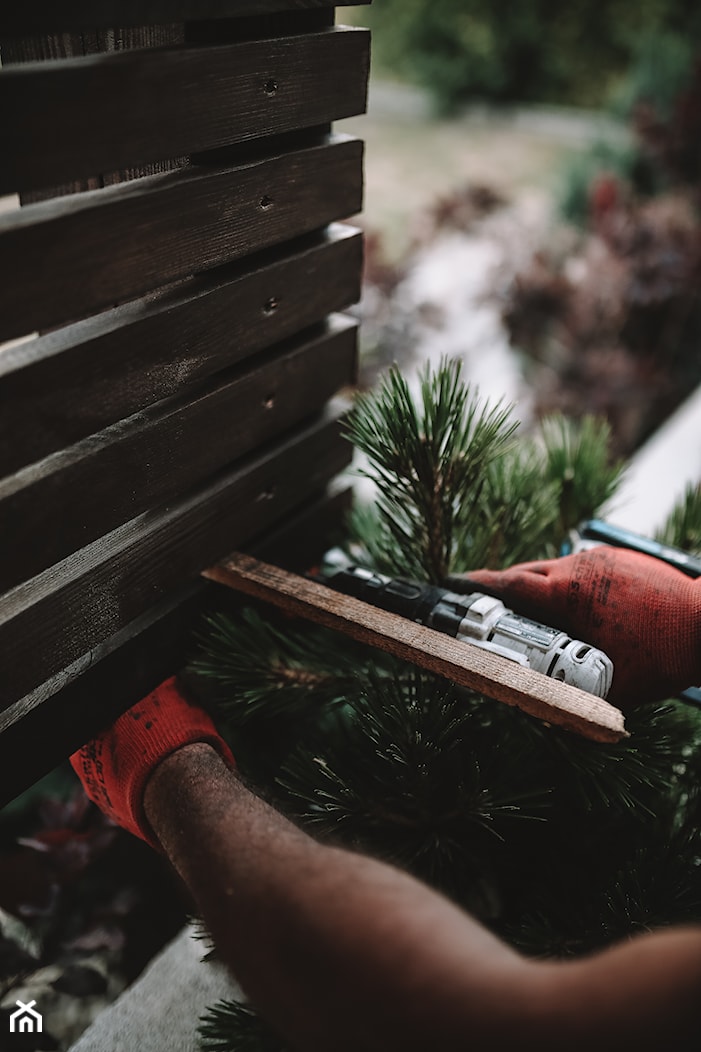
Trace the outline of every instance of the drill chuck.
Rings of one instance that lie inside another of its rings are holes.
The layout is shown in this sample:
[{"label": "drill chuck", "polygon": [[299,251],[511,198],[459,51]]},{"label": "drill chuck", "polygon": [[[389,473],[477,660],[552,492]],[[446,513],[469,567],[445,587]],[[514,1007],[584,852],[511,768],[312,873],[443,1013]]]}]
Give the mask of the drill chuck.
[{"label": "drill chuck", "polygon": [[612,683],[613,665],[605,653],[583,642],[574,640],[565,633],[521,616],[506,608],[500,600],[478,592],[458,594],[439,587],[386,576],[352,564],[336,572],[326,582],[334,588],[376,606],[506,657],[534,670],[602,698],[606,697]]}]

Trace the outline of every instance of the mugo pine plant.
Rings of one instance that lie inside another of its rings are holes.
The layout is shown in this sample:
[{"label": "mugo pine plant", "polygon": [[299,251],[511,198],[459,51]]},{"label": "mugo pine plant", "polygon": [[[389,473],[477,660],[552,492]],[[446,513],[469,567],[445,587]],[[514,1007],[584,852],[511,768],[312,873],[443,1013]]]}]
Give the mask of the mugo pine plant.
[{"label": "mugo pine plant", "polygon": [[[324,630],[279,621],[272,614],[252,610],[239,614],[211,613],[192,672],[217,700],[242,772],[315,836],[364,850],[407,869],[451,897],[525,953],[567,956],[582,953],[646,926],[701,919],[701,719],[677,702],[638,708],[628,717],[629,740],[611,746],[587,741]],[[358,398],[347,434],[365,457],[378,494],[371,508],[361,508],[352,516],[347,541],[355,560],[382,571],[438,582],[454,572],[556,555],[563,536],[579,519],[594,515],[615,490],[621,469],[607,458],[607,426],[590,418],[576,426],[559,419],[547,423],[542,437],[519,439],[508,408],[484,406],[462,379],[459,363],[447,362],[424,373],[416,399],[399,373],[392,370],[376,391]],[[201,1023],[201,1043],[208,1052],[281,1052],[283,1046],[248,1006],[227,1002],[213,1007]],[[701,536],[701,502],[696,491],[669,520],[664,539],[699,546]]]}]

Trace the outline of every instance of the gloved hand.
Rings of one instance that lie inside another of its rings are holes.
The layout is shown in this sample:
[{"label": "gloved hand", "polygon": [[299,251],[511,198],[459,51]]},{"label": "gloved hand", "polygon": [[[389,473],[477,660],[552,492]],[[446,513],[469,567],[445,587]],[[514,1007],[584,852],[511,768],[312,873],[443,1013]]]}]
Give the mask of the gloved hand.
[{"label": "gloved hand", "polygon": [[477,590],[495,596],[516,612],[561,630],[606,652],[615,666],[609,702],[627,710],[638,704],[674,696],[687,687],[701,683],[701,578],[694,580],[660,560],[631,550],[602,545],[587,551],[557,559],[519,564],[503,571],[480,570],[449,579],[448,586],[461,591]]},{"label": "gloved hand", "polygon": [[189,701],[177,684],[176,677],[171,677],[120,717],[109,729],[72,755],[71,764],[81,780],[88,797],[102,809],[113,821],[158,849],[158,843],[143,812],[143,797],[148,779],[159,763],[182,746],[205,741],[218,751],[227,765],[233,768],[236,763],[228,746],[219,735],[209,715],[199,706]]}]

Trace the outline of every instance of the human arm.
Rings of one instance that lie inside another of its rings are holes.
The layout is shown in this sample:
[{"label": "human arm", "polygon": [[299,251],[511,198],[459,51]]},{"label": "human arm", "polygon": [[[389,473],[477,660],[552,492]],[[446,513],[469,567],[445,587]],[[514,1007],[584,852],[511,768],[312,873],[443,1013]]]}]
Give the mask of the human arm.
[{"label": "human arm", "polygon": [[207,745],[191,745],[172,755],[157,768],[146,787],[145,810],[154,832],[200,905],[220,953],[263,1016],[295,1048],[309,1052],[389,1052],[534,1049],[609,1050],[631,1047],[641,1052],[680,1047],[698,1033],[701,1022],[701,931],[688,928],[646,935],[575,963],[535,962],[522,957],[447,900],[404,873],[373,859],[315,842],[253,794]]},{"label": "human arm", "polygon": [[[263,1016],[296,1049],[346,1052],[463,1048],[468,1031],[476,1047],[501,1047],[493,1042],[500,1032],[513,1037],[532,1008],[529,969],[523,959],[439,895],[394,868],[356,853],[317,843],[257,797],[205,747],[190,746],[163,763],[149,781],[145,801],[147,815],[166,852],[198,902],[220,953]],[[502,996],[506,985],[511,1007],[505,1011]]]},{"label": "human arm", "polygon": [[[538,962],[522,957],[445,899],[400,871],[369,858],[315,842],[256,797],[207,745],[190,744],[155,761],[144,784],[143,814],[136,814],[185,879],[210,926],[220,952],[263,1015],[294,1049],[366,1052],[422,1049],[540,1049],[602,1050],[634,1047],[637,1052],[686,1046],[697,1036],[701,1022],[701,930],[689,928],[644,935],[574,962]],[[534,571],[536,601],[548,609],[536,615],[552,623],[566,613],[570,574],[559,574]],[[617,617],[603,620],[609,636],[598,645],[610,651],[622,628],[631,635],[633,624],[654,620],[616,603]],[[695,593],[680,591],[675,577],[672,599],[665,607],[673,618],[680,609],[687,623],[695,611]],[[102,755],[123,758],[118,722]],[[130,731],[145,732],[144,712],[138,721],[122,717]],[[131,764],[141,755],[160,756],[157,749],[130,750]],[[679,638],[667,628],[663,639]],[[628,575],[625,588],[638,587]],[[601,577],[589,575],[597,590]]]},{"label": "human arm", "polygon": [[232,768],[233,760],[204,712],[185,699],[174,680],[167,682],[122,717],[105,733],[72,758],[89,792],[118,821],[162,848],[184,879],[212,931],[219,952],[263,1015],[291,1047],[307,1052],[410,1052],[421,1049],[559,1049],[621,1049],[630,1037],[639,1052],[667,1047],[687,1039],[700,1024],[701,934],[691,929],[647,936],[575,963],[535,962],[521,956],[446,899],[400,871],[375,860],[314,841],[250,791]]}]

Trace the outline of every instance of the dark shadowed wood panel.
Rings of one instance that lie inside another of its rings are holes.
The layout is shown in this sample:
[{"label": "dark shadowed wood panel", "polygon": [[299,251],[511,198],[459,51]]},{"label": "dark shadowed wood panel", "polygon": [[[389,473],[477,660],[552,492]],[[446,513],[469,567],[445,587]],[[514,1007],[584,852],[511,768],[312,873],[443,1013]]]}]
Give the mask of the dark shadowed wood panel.
[{"label": "dark shadowed wood panel", "polygon": [[[218,586],[199,581],[178,592],[77,661],[56,683],[44,685],[0,716],[0,807],[42,776],[185,663],[194,648],[194,634],[199,628],[203,614],[231,595]],[[269,535],[265,534],[252,546],[256,554],[302,573],[322,554],[341,527],[350,502],[350,492],[345,490],[330,497],[316,497]]]},{"label": "dark shadowed wood panel", "polygon": [[[0,9],[0,33],[48,33],[83,27],[102,28],[210,19],[222,19],[286,11],[304,12],[310,10],[352,6],[349,0],[66,0],[60,3],[55,0],[22,0],[22,3],[5,3]],[[352,0],[352,5],[368,3],[372,0]]]},{"label": "dark shadowed wood panel", "polygon": [[[288,517],[245,546],[245,550],[258,557],[297,573],[305,573],[321,559],[330,546],[338,544],[347,534],[347,518],[352,508],[353,492],[344,480],[336,480],[331,482],[327,492],[309,502],[302,510]],[[216,594],[212,594],[212,608],[216,603],[229,602],[232,596],[229,589],[217,589]]]},{"label": "dark shadowed wood panel", "polygon": [[0,478],[162,399],[177,395],[217,372],[308,327],[330,313],[344,309],[359,298],[362,249],[361,233],[351,227],[333,226],[329,232],[193,279],[160,297],[132,303],[2,352],[0,361]]},{"label": "dark shadowed wood panel", "polygon": [[[184,43],[184,25],[171,24],[163,26],[125,28],[121,30],[64,33],[31,37],[15,37],[0,39],[0,53],[3,69],[0,73],[0,96],[5,89],[9,66],[31,62],[43,62],[101,52],[137,48],[153,48]],[[15,156],[21,156],[30,142],[42,152],[52,142],[61,141],[74,124],[76,104],[61,107],[51,91],[42,98],[34,98],[33,105],[48,121],[48,129],[41,128],[29,100],[7,100],[0,105],[0,140],[3,144],[3,163],[0,167],[0,184],[16,165]],[[129,169],[120,173],[97,174],[97,168],[83,178],[50,187],[42,180],[42,190],[21,190],[21,182],[16,182],[22,204],[70,193],[80,192],[123,180],[175,169],[187,161],[185,157],[167,159]],[[20,141],[12,144],[12,128],[21,125]],[[37,178],[30,179],[27,185],[39,185]],[[50,66],[63,67],[64,62],[50,62]],[[89,135],[95,134],[95,126],[89,128]],[[83,127],[84,138],[89,124]],[[36,174],[43,169],[39,162]],[[51,99],[52,105],[47,105],[47,99]]]},{"label": "dark shadowed wood panel", "polygon": [[6,713],[14,722],[0,728],[0,807],[8,802],[55,766],[180,667],[191,643],[192,632],[202,615],[205,604],[211,600],[211,592],[196,584],[176,593],[166,604],[160,604],[95,650],[81,657],[67,673],[68,685],[47,684],[48,697],[29,697]]},{"label": "dark shadowed wood panel", "polygon": [[304,503],[348,463],[351,448],[342,436],[339,419],[329,412],[325,417],[287,436],[282,443],[266,447],[242,465],[222,473],[214,481],[172,506],[143,514],[0,599],[1,709],[7,708],[160,601],[195,578],[202,569]]},{"label": "dark shadowed wood panel", "polygon": [[235,167],[210,170],[183,170],[30,206],[0,218],[0,340],[75,320],[194,272],[210,268],[311,231],[358,212],[362,199],[362,142],[336,136],[330,143]]},{"label": "dark shadowed wood panel", "polygon": [[[7,591],[150,508],[175,499],[217,471],[320,410],[329,398],[354,381],[356,372],[356,324],[338,315],[319,336],[294,342],[268,354],[253,368],[239,369],[187,396],[161,403],[11,477],[0,483],[0,592]],[[55,525],[47,530],[47,508]]]},{"label": "dark shadowed wood panel", "polygon": [[[349,329],[324,334],[322,318],[357,297],[360,257],[358,235],[323,235],[327,223],[356,213],[361,201],[362,145],[323,138],[329,121],[364,104],[362,33],[331,32],[334,0],[64,0],[30,0],[0,9],[0,46],[6,59],[39,60],[0,81],[25,95],[0,97],[0,113],[17,113],[14,185],[89,191],[35,206],[0,221],[0,339],[40,329],[43,336],[0,357],[0,476],[19,473],[1,483],[0,523],[23,521],[1,541],[26,561],[4,580],[18,584],[0,600],[0,798],[10,798],[180,665],[208,589],[197,577],[202,567],[272,530],[287,555],[286,524],[350,459],[334,416],[309,418],[331,391],[351,377],[355,350]],[[165,165],[185,153],[194,155],[192,167],[163,176],[145,174],[145,164]],[[307,545],[324,512],[319,506],[303,528]],[[52,100],[53,120],[37,102],[40,94]],[[66,39],[37,41],[45,33],[66,33]],[[137,178],[131,185],[113,186],[114,179]],[[18,578],[46,568],[29,582]]]},{"label": "dark shadowed wood panel", "polygon": [[0,172],[0,193],[32,189],[218,147],[240,141],[318,125],[365,111],[370,36],[365,30],[333,29],[320,33],[221,46],[115,51],[76,59],[11,67],[0,71],[0,135],[5,153]]}]

